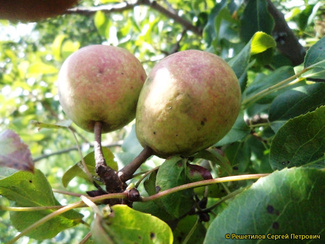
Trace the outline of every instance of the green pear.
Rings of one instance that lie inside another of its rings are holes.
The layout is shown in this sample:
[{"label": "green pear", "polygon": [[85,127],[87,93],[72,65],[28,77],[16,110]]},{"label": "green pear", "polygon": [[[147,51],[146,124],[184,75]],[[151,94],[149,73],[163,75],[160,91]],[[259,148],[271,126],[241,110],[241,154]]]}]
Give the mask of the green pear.
[{"label": "green pear", "polygon": [[168,56],[155,65],[149,74],[140,94],[136,115],[136,134],[139,141],[143,147],[150,147],[156,155],[165,158],[174,155],[180,155],[189,156],[216,143],[226,135],[232,127],[239,113],[241,104],[241,91],[237,77],[229,65],[221,58],[211,53],[197,50],[186,50]]},{"label": "green pear", "polygon": [[137,58],[126,50],[122,48],[104,45],[91,45],[80,49],[68,57],[63,64],[58,75],[58,86],[59,100],[62,107],[67,116],[77,125],[87,131],[93,131],[95,122],[102,122],[102,133],[113,131],[126,125],[135,118],[136,107],[139,95],[146,78],[146,74],[142,65]]}]

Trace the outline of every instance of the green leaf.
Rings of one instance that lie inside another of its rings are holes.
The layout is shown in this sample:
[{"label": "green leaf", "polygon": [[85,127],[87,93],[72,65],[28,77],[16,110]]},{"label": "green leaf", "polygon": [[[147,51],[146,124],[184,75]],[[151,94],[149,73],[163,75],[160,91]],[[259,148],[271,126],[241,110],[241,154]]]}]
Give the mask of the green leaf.
[{"label": "green leaf", "polygon": [[300,30],[304,31],[307,27],[309,25],[313,22],[315,16],[319,8],[322,4],[321,1],[316,4],[308,5],[307,5],[303,11],[298,15],[298,18],[297,23]]},{"label": "green leaf", "polygon": [[217,32],[215,27],[216,19],[218,16],[220,11],[227,6],[227,0],[223,0],[219,3],[215,3],[217,4],[212,8],[210,13],[208,17],[208,21],[207,24],[204,29],[203,35],[205,40],[209,46],[210,46],[212,42],[217,36]]},{"label": "green leaf", "polygon": [[237,167],[238,172],[245,172],[250,162],[250,158],[251,154],[250,149],[247,143],[245,142],[236,142],[226,147],[225,152],[226,155],[228,159],[231,163],[234,169],[236,169]]},{"label": "green leaf", "polygon": [[194,244],[203,243],[204,238],[206,233],[206,230],[202,222],[197,221],[198,217],[195,215],[188,216],[190,215],[186,216],[186,217],[179,221],[176,227],[173,231],[174,237],[174,244],[183,244],[185,239],[189,240],[185,243],[190,244]]},{"label": "green leaf", "polygon": [[[325,212],[324,210],[325,206],[324,196],[325,188],[325,174],[324,170],[297,168],[293,168],[275,172],[268,176],[260,179],[249,188],[240,194],[229,204],[227,208],[216,217],[208,229],[204,244],[210,244],[230,242],[231,243],[256,243],[259,239],[248,239],[240,240],[233,235],[261,235],[261,239],[274,241],[274,235],[282,235],[287,236],[286,241],[291,243],[296,235],[317,235],[319,239],[325,232],[324,226]],[[229,238],[225,235],[230,234]]]},{"label": "green leaf", "polygon": [[144,187],[149,196],[153,195],[157,193],[156,184],[156,182],[157,170],[156,170],[152,172],[149,176],[144,182]]},{"label": "green leaf", "polygon": [[195,154],[195,158],[201,158],[212,162],[215,164],[220,166],[219,172],[220,170],[220,175],[218,176],[225,175],[232,175],[232,168],[227,158],[224,157],[223,152],[221,152],[217,149],[211,148],[213,149],[209,149],[203,150]]},{"label": "green leaf", "polygon": [[28,147],[21,139],[18,134],[11,130],[5,130],[0,133],[0,166],[10,167],[19,170],[23,170],[33,172],[34,170],[34,163],[32,158],[31,153]]},{"label": "green leaf", "polygon": [[270,152],[270,162],[273,169],[282,169],[286,167],[289,167],[305,165],[312,165],[316,163],[320,163],[321,167],[325,167],[325,105],[312,112],[294,118],[290,120],[281,127],[276,134],[272,142]]},{"label": "green leaf", "polygon": [[235,123],[232,128],[220,141],[215,144],[215,146],[221,146],[235,142],[241,140],[245,137],[250,133],[250,129],[249,127],[244,120],[244,115],[243,111],[241,111]]},{"label": "green leaf", "polygon": [[[85,179],[85,180],[90,181],[90,180],[84,169],[82,162],[80,161],[65,172],[62,178],[62,183],[64,187],[67,187],[69,183],[73,178],[78,177]],[[98,178],[97,173],[96,175],[95,164],[96,166],[94,152],[91,152],[85,156],[84,159],[86,165],[90,173],[93,177],[94,179]],[[116,161],[114,159],[114,154],[108,148],[102,147],[102,151],[107,165],[111,167],[112,169],[117,170],[118,170],[118,166]]]},{"label": "green leaf", "polygon": [[134,154],[134,157],[138,155],[143,149],[143,148],[139,142],[136,136],[135,130],[135,126],[133,123],[131,131],[128,136],[124,139],[122,146],[123,151],[126,152]]},{"label": "green leaf", "polygon": [[32,76],[48,74],[56,74],[58,73],[58,69],[54,66],[49,64],[46,64],[42,62],[36,62],[32,64],[31,64],[28,69],[28,75],[32,77]]},{"label": "green leaf", "polygon": [[307,51],[304,62],[304,67],[307,68],[312,66],[315,67],[323,69],[325,69],[325,37],[324,37],[321,39],[316,43]]},{"label": "green leaf", "polygon": [[[51,187],[46,178],[41,171],[36,169],[34,174],[27,172],[21,171],[1,180],[0,181],[0,194],[10,200],[14,202],[14,206],[19,207],[28,207],[51,206],[61,206],[54,196]],[[48,221],[28,234],[28,236],[38,240],[48,239],[54,237],[60,232],[66,229],[74,226],[78,224],[82,221],[82,215],[74,211],[69,211]],[[10,212],[10,217],[12,225],[19,231],[21,231],[28,227],[32,224],[54,211],[55,210],[40,210],[42,211],[18,212]]]},{"label": "green leaf", "polygon": [[243,13],[241,21],[241,27],[240,34],[241,38],[244,42],[248,42],[255,33],[259,31],[262,31],[270,35],[272,31],[274,26],[274,20],[273,18],[268,11],[267,6],[267,1],[265,0],[250,0],[247,4]]},{"label": "green leaf", "polygon": [[71,120],[66,120],[60,121],[54,124],[51,124],[38,121],[32,120],[31,119],[30,124],[31,124],[38,128],[40,130],[41,128],[56,129],[63,128],[67,128],[71,126],[72,122]]},{"label": "green leaf", "polygon": [[67,40],[63,42],[61,49],[61,55],[63,59],[65,59],[70,55],[78,50],[80,46],[80,43],[77,41],[76,41]]},{"label": "green leaf", "polygon": [[132,206],[132,208],[136,210],[141,212],[150,214],[157,217],[158,218],[167,223],[172,223],[175,221],[175,217],[171,216],[170,214],[166,212],[164,208],[162,208],[153,201],[149,201],[147,202],[134,202]]},{"label": "green leaf", "polygon": [[[288,66],[284,66],[267,75],[266,75],[262,73],[258,75],[252,83],[246,90],[243,95],[243,100],[246,101],[244,100],[252,99],[258,93],[294,75],[295,73],[292,67]],[[257,100],[255,102],[262,104],[268,103],[272,102],[275,97],[287,90],[292,89],[292,87],[288,87],[277,91],[276,91]]]},{"label": "green leaf", "polygon": [[325,83],[319,83],[317,84],[308,85],[295,88],[284,93],[275,98],[271,105],[269,113],[269,120],[274,121],[281,120],[279,121],[287,120],[314,110],[318,107],[325,104]]},{"label": "green leaf", "polygon": [[255,55],[263,52],[270,48],[272,48],[276,47],[276,43],[273,38],[273,37],[263,32],[256,32],[252,38],[251,43],[251,55]]},{"label": "green leaf", "polygon": [[252,135],[245,141],[248,145],[251,152],[251,164],[248,165],[249,169],[248,167],[249,172],[260,173],[266,173],[273,172],[269,162],[269,149],[265,147],[265,143],[260,140]]},{"label": "green leaf", "polygon": [[[175,220],[175,217],[166,212],[165,208],[162,205],[159,201],[139,202],[135,202],[133,203],[133,207],[134,209],[142,212],[149,213],[157,217],[166,222]],[[148,178],[144,181],[144,187],[149,196],[153,195],[157,193],[156,184],[156,180],[157,170],[152,172]]]},{"label": "green leaf", "polygon": [[[156,179],[156,187],[159,191],[163,191],[183,184],[190,183],[187,177],[186,168],[186,159],[183,159],[177,156],[175,156],[166,160],[160,167],[157,174]],[[178,218],[189,212],[192,207],[194,203],[193,196],[193,190],[191,189],[186,190],[170,194],[161,198],[155,201],[157,204],[162,207],[170,214],[176,218]]]},{"label": "green leaf", "polygon": [[96,243],[102,244],[103,243],[121,244],[134,243],[159,243],[164,244],[173,243],[173,235],[171,229],[166,223],[154,216],[134,210],[126,205],[114,205],[112,208],[112,214],[104,217],[96,215],[92,228],[92,236]]},{"label": "green leaf", "polygon": [[101,11],[97,11],[94,17],[94,22],[97,29],[100,35],[106,38],[108,38],[109,34],[109,30],[110,24],[109,18],[105,15],[105,13]]},{"label": "green leaf", "polygon": [[61,60],[61,50],[62,44],[65,38],[67,38],[67,36],[63,34],[58,34],[60,35],[57,35],[52,44],[52,49],[53,55],[56,60]]},{"label": "green leaf", "polygon": [[130,163],[135,157],[139,155],[139,154],[143,149],[136,136],[135,129],[135,125],[132,125],[132,128],[128,136],[123,140],[122,147],[123,151],[121,152],[116,153],[116,156],[120,162],[124,165],[126,165]]},{"label": "green leaf", "polygon": [[242,91],[245,89],[246,83],[245,85],[246,79],[245,81],[247,71],[249,67],[249,63],[250,61],[251,55],[256,55],[260,53],[264,52],[271,48],[275,48],[276,44],[273,38],[269,35],[263,32],[258,32],[254,34],[250,40],[242,50],[232,59],[228,62],[230,66],[231,66],[240,82]]}]

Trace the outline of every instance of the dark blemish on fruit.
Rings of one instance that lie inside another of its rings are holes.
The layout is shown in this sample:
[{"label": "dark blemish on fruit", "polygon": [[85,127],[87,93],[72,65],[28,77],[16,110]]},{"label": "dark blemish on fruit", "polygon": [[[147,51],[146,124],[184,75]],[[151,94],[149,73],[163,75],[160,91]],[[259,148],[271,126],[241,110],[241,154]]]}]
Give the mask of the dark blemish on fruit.
[{"label": "dark blemish on fruit", "polygon": [[176,137],[178,137],[178,134],[176,134]]},{"label": "dark blemish on fruit", "polygon": [[29,183],[32,183],[32,180],[29,180]]},{"label": "dark blemish on fruit", "polygon": [[155,234],[152,232],[150,232],[150,238],[151,240],[155,238]]},{"label": "dark blemish on fruit", "polygon": [[275,229],[279,229],[279,223],[278,222],[274,222],[272,225],[272,228]]},{"label": "dark blemish on fruit", "polygon": [[154,130],[153,134],[156,135],[156,132]]},{"label": "dark blemish on fruit", "polygon": [[204,117],[202,121],[201,120],[201,125],[204,126],[207,121],[206,117],[205,119]]},{"label": "dark blemish on fruit", "polygon": [[104,73],[104,69],[100,68],[99,68],[98,72],[99,74],[103,74]]},{"label": "dark blemish on fruit", "polygon": [[272,205],[268,205],[267,208],[267,212],[271,214],[275,213],[274,212],[274,207]]},{"label": "dark blemish on fruit", "polygon": [[138,236],[138,239],[141,240],[143,238],[140,236]]},{"label": "dark blemish on fruit", "polygon": [[156,189],[156,193],[160,193],[158,192],[162,189],[161,188],[160,186],[156,186],[155,189]]}]

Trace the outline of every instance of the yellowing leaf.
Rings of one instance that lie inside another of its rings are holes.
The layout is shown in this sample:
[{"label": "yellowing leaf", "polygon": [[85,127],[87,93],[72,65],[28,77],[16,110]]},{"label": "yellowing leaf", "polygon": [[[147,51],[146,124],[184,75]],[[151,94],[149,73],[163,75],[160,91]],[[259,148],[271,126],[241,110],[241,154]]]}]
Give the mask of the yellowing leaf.
[{"label": "yellowing leaf", "polygon": [[276,43],[272,37],[263,32],[256,32],[252,39],[251,46],[251,55],[254,55],[263,52],[268,49],[276,46]]},{"label": "yellowing leaf", "polygon": [[0,135],[0,166],[3,166],[18,169],[16,170],[21,170],[33,172],[34,170],[34,165],[29,148],[14,131],[8,130],[4,130]]}]

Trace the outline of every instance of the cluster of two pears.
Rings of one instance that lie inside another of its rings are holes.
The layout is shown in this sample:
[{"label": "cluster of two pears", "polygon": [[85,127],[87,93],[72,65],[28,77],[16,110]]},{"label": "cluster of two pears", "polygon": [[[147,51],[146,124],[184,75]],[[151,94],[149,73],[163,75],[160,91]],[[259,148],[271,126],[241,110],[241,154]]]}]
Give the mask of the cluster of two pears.
[{"label": "cluster of two pears", "polygon": [[136,135],[142,146],[151,148],[156,156],[165,158],[175,155],[189,156],[216,143],[231,129],[238,115],[240,109],[241,95],[239,84],[235,74],[229,65],[219,57],[207,52],[196,50],[182,51],[168,56],[156,64],[147,76],[142,65],[136,57],[124,49],[117,47],[102,45],[92,45],[80,49],[69,57],[63,64],[59,73],[58,82],[59,100],[66,115],[77,125],[87,131],[93,131],[95,122],[101,122],[103,128],[102,132],[108,132],[116,130],[126,125],[136,117]]}]

